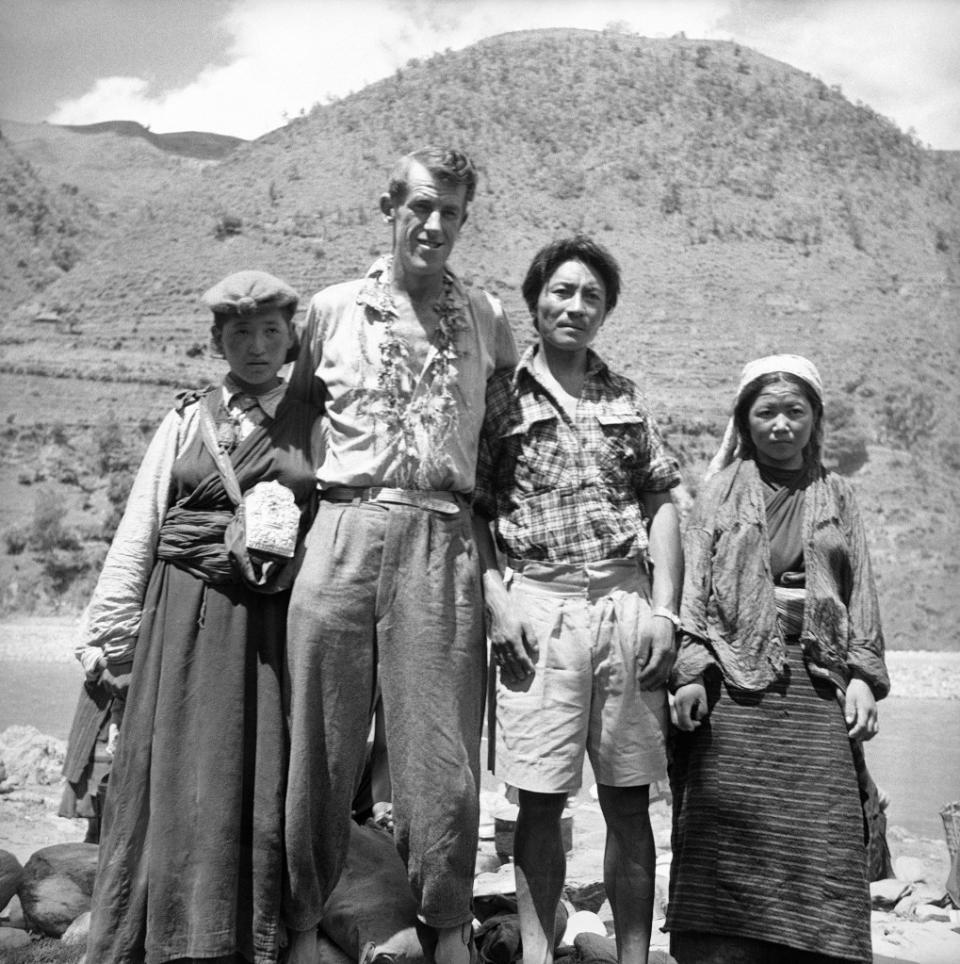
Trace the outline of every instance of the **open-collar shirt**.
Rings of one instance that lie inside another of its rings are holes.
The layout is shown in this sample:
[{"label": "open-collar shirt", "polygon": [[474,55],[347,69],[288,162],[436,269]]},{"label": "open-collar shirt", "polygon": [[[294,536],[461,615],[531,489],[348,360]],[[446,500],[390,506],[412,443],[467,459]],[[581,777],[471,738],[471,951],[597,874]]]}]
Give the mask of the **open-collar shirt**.
[{"label": "open-collar shirt", "polygon": [[[446,273],[448,294],[458,317],[445,386],[440,383],[437,345],[429,345],[424,366],[413,369],[406,360],[416,356],[415,346],[405,345],[391,332],[397,313],[392,294],[390,258],[378,259],[364,278],[328,287],[313,297],[309,306],[298,359],[291,380],[292,390],[319,402],[325,410],[326,450],[317,474],[319,488],[385,486],[470,493],[474,484],[476,457],[487,380],[499,369],[512,369],[518,357],[510,326],[499,302],[485,292],[466,289],[451,271]],[[396,430],[396,418],[419,419],[432,410],[454,420],[449,431],[431,432],[428,418],[414,424],[427,426],[409,446]],[[399,358],[400,372],[391,380],[383,360]],[[449,392],[449,402],[440,402],[445,390]],[[410,465],[418,477],[410,482]]]},{"label": "open-collar shirt", "polygon": [[530,347],[513,373],[499,373],[488,385],[474,504],[485,515],[496,520],[497,546],[511,558],[555,562],[589,563],[605,559],[646,556],[648,541],[642,494],[667,491],[680,482],[678,463],[665,452],[662,439],[639,388],[632,381],[611,371],[593,351],[589,351],[586,378],[573,418],[538,375],[534,359],[537,346]]}]

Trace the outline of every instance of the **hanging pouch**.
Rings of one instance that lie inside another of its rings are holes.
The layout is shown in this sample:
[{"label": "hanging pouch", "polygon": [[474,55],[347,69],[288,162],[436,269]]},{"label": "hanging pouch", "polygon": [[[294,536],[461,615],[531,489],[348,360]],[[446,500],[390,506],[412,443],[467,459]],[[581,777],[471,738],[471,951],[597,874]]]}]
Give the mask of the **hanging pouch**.
[{"label": "hanging pouch", "polygon": [[289,588],[297,568],[298,540],[300,524],[300,511],[291,490],[278,481],[260,482],[242,494],[231,461],[218,444],[216,427],[207,403],[211,396],[201,400],[199,412],[202,438],[220,473],[228,496],[235,507],[234,516],[224,533],[224,543],[234,566],[246,587],[262,593],[275,593]]}]

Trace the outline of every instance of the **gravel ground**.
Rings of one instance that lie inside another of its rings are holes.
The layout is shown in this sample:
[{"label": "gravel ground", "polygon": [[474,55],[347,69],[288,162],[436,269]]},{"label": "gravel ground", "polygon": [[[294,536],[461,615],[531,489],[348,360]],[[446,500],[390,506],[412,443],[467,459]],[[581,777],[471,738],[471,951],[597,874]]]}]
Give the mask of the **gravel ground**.
[{"label": "gravel ground", "polygon": [[[886,656],[892,683],[891,698],[919,698],[960,699],[960,653],[924,651],[889,651]],[[35,617],[0,621],[0,662],[6,660],[69,661],[73,659],[72,646],[77,619],[70,617]]]}]

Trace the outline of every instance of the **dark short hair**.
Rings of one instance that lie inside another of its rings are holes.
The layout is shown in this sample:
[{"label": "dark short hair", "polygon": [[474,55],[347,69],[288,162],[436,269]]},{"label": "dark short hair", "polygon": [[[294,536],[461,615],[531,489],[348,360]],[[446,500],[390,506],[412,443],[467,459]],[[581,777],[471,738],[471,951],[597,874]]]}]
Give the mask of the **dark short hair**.
[{"label": "dark short hair", "polygon": [[769,372],[758,377],[748,384],[740,394],[734,410],[734,421],[739,437],[739,454],[742,458],[756,460],[756,449],[751,436],[749,424],[749,410],[764,388],[775,383],[786,383],[800,392],[810,404],[814,414],[814,424],[809,443],[804,452],[804,463],[807,468],[819,467],[821,463],[823,436],[823,403],[813,387],[803,379],[791,373],[785,372]]},{"label": "dark short hair", "polygon": [[553,241],[541,248],[535,255],[522,284],[522,294],[532,316],[536,319],[538,300],[544,287],[560,265],[570,261],[580,261],[596,272],[604,283],[606,298],[605,309],[607,313],[614,309],[618,301],[621,283],[619,264],[604,246],[584,234],[571,237]]},{"label": "dark short hair", "polygon": [[465,201],[469,204],[474,198],[478,177],[476,167],[468,155],[456,149],[447,147],[425,146],[400,158],[391,172],[388,188],[390,199],[395,204],[401,203],[409,191],[409,170],[414,163],[420,163],[439,182],[457,186],[466,185]]}]

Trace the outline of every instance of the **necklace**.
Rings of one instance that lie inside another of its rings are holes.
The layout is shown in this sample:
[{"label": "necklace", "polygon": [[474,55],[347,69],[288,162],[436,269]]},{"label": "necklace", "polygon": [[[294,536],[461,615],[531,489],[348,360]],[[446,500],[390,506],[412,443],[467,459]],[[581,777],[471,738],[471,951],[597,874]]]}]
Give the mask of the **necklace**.
[{"label": "necklace", "polygon": [[[438,320],[431,342],[433,354],[419,384],[413,377],[409,367],[410,347],[396,331],[398,313],[389,288],[389,259],[367,302],[383,318],[383,336],[379,347],[376,388],[368,390],[364,407],[374,418],[383,423],[398,455],[397,482],[403,488],[429,488],[431,477],[446,464],[445,444],[455,430],[459,415],[452,389],[457,377],[458,333],[468,327],[462,303],[456,294],[452,277],[444,274],[441,297],[433,306]],[[364,359],[373,362],[362,345]]]}]

